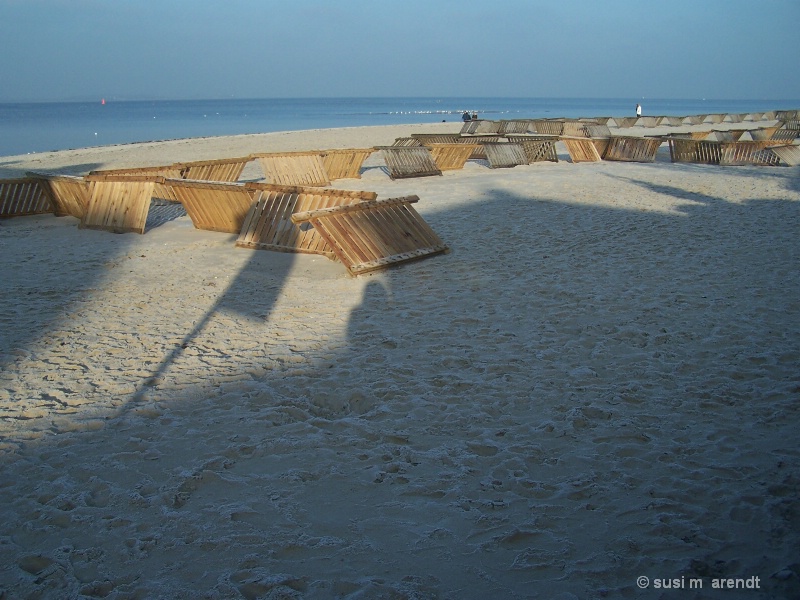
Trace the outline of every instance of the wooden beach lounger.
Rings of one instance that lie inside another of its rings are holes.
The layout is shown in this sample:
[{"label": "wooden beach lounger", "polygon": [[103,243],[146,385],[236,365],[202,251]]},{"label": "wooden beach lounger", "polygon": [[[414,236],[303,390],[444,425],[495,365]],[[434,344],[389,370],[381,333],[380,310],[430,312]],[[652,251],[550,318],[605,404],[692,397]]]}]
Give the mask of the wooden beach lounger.
[{"label": "wooden beach lounger", "polygon": [[27,176],[36,179],[39,183],[44,194],[49,198],[56,216],[70,215],[79,219],[83,218],[91,193],[91,185],[82,177],[54,174],[29,172]]},{"label": "wooden beach lounger", "polygon": [[364,202],[293,214],[292,221],[298,224],[309,222],[329,245],[352,276],[408,261],[444,252],[447,247],[420,216],[412,205],[420,199],[416,195],[400,198]]},{"label": "wooden beach lounger", "polygon": [[236,243],[237,247],[279,251],[321,254],[333,259],[337,258],[333,250],[315,228],[294,223],[291,219],[293,214],[377,199],[377,193],[365,191],[349,191],[319,188],[283,186],[259,183],[249,183],[245,186],[253,192],[254,201],[245,219]]},{"label": "wooden beach lounger", "polygon": [[430,148],[423,146],[389,146],[376,148],[381,151],[391,179],[442,175],[441,171],[434,161]]},{"label": "wooden beach lounger", "polygon": [[174,194],[183,205],[196,229],[238,234],[241,230],[243,222],[253,203],[253,191],[242,183],[201,181],[195,180],[172,179],[166,180],[165,184],[171,186]]},{"label": "wooden beach lounger", "polygon": [[0,218],[5,218],[50,213],[54,212],[54,207],[51,203],[50,199],[42,187],[40,179],[33,177],[25,177],[0,180]]},{"label": "wooden beach lounger", "polygon": [[250,155],[260,162],[266,178],[270,183],[285,185],[293,185],[323,187],[330,185],[330,178],[325,168],[321,151],[299,151],[295,152],[273,153],[263,153]]}]

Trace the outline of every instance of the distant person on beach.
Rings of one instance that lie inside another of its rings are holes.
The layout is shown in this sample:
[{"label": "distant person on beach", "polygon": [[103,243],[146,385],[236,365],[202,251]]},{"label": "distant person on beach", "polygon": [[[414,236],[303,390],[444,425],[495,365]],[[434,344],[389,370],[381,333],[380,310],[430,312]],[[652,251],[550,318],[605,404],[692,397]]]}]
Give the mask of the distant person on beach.
[{"label": "distant person on beach", "polygon": [[642,110],[641,105],[637,103],[636,106],[636,116],[637,118],[642,116]]},{"label": "distant person on beach", "polygon": [[467,122],[471,120],[471,116],[469,112],[465,111],[462,116],[462,121]]},{"label": "distant person on beach", "polygon": [[478,120],[478,116],[477,113],[473,113],[471,119],[472,121]]}]

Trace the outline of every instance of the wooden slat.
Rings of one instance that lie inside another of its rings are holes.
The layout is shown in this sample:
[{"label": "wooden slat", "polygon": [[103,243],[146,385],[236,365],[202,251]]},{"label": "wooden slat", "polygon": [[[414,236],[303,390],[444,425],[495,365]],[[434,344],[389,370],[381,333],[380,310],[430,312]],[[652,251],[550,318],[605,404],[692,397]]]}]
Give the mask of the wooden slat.
[{"label": "wooden slat", "polygon": [[173,192],[178,199],[183,205],[192,222],[197,229],[238,234],[241,230],[246,216],[252,205],[255,192],[244,185],[239,183],[233,183],[186,180],[167,180],[166,184],[172,186]]},{"label": "wooden slat", "polygon": [[663,141],[659,138],[647,137],[619,136],[612,136],[609,141],[606,151],[602,156],[604,160],[636,162],[654,162],[657,151]]},{"label": "wooden slat", "polygon": [[411,138],[417,140],[421,145],[444,144],[458,143],[464,138],[459,134],[432,134],[417,133],[411,134]]},{"label": "wooden slat", "polygon": [[473,153],[479,144],[451,143],[430,143],[426,145],[430,150],[435,163],[441,171],[461,169]]},{"label": "wooden slat", "polygon": [[544,119],[535,119],[531,121],[529,129],[534,133],[549,135],[562,135],[564,130],[564,120]]},{"label": "wooden slat", "polygon": [[305,225],[298,225],[291,220],[291,216],[296,213],[376,199],[377,194],[373,192],[337,190],[320,188],[283,186],[258,183],[248,183],[247,187],[256,193],[254,201],[245,219],[236,243],[237,247],[282,251],[321,254],[332,258],[336,255],[322,236],[312,227]]},{"label": "wooden slat", "polygon": [[172,194],[171,188],[163,186],[160,179],[177,178],[182,178],[181,168],[171,165],[166,165],[164,166],[155,166],[91,171],[89,177],[95,180],[102,178],[108,178],[115,180],[122,176],[133,177],[152,177],[156,178],[156,183],[153,194],[155,197],[170,201],[178,201]]},{"label": "wooden slat", "polygon": [[564,137],[560,140],[566,145],[570,158],[573,163],[584,162],[597,162],[601,160],[601,156],[592,140],[588,138]]},{"label": "wooden slat", "polygon": [[237,182],[246,165],[253,159],[249,156],[247,157],[241,157],[212,160],[175,163],[172,167],[180,170],[180,178],[190,180],[201,180],[227,182]]},{"label": "wooden slat", "polygon": [[482,144],[486,153],[490,168],[511,168],[520,165],[528,164],[527,156],[521,144],[508,142],[506,143],[494,143]]},{"label": "wooden slat", "polygon": [[387,267],[391,265],[447,251],[447,247],[411,205],[420,199],[416,196],[409,197],[371,201],[298,213],[292,216],[292,221],[296,223],[309,222],[325,240],[352,276]]},{"label": "wooden slat", "polygon": [[720,142],[721,149],[720,158],[720,165],[726,166],[747,165],[755,165],[772,166],[780,163],[780,159],[778,155],[771,151],[770,147],[776,144],[771,141],[738,141],[734,142]]},{"label": "wooden slat", "polygon": [[41,185],[39,178],[29,177],[0,180],[0,218],[4,218],[49,213],[54,212],[54,207]]},{"label": "wooden slat", "polygon": [[91,193],[79,227],[122,233],[131,232],[144,234],[147,218],[156,183],[155,178],[144,176],[121,176],[116,179],[102,176],[97,178],[89,176],[86,181],[91,181]]},{"label": "wooden slat", "polygon": [[429,148],[424,146],[414,147],[388,146],[376,148],[381,151],[391,179],[430,176],[442,174],[435,162]]},{"label": "wooden slat", "polygon": [[83,218],[91,193],[91,185],[82,177],[44,173],[35,173],[31,172],[26,175],[39,181],[42,191],[49,199],[54,211],[57,216],[71,215],[79,219]]},{"label": "wooden slat", "polygon": [[286,185],[314,186],[324,187],[330,185],[330,179],[326,171],[320,151],[304,151],[302,152],[268,153],[257,154],[251,155],[259,161],[265,174],[266,179],[271,183]]},{"label": "wooden slat", "polygon": [[796,166],[800,165],[800,146],[794,145],[784,145],[780,146],[773,146],[769,149],[785,163],[790,166]]},{"label": "wooden slat", "polygon": [[327,150],[322,152],[322,159],[324,168],[327,175],[331,181],[339,179],[356,179],[361,177],[360,169],[365,161],[375,150],[375,148],[359,148],[357,149],[341,149]]}]

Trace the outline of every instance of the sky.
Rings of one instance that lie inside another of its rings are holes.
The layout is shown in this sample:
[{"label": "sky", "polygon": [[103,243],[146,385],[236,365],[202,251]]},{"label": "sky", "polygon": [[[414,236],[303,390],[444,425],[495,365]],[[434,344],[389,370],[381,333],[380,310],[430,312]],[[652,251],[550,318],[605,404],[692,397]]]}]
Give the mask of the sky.
[{"label": "sky", "polygon": [[0,102],[93,100],[104,97],[123,100],[330,97],[500,97],[800,99],[800,81],[795,68],[800,52],[800,0],[494,0],[490,2],[439,0],[0,0],[0,39],[4,40],[0,65]]}]

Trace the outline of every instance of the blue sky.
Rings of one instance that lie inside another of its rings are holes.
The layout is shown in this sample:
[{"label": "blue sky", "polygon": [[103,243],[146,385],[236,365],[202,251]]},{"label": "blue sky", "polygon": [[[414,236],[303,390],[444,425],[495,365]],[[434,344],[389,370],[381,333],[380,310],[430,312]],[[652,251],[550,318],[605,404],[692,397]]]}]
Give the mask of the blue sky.
[{"label": "blue sky", "polygon": [[800,80],[794,71],[800,51],[800,0],[497,0],[479,3],[450,0],[107,0],[0,0],[0,39],[4,40],[0,68],[0,101],[93,100],[100,97],[124,99],[162,99],[377,96],[649,97],[653,98],[800,99]]}]

